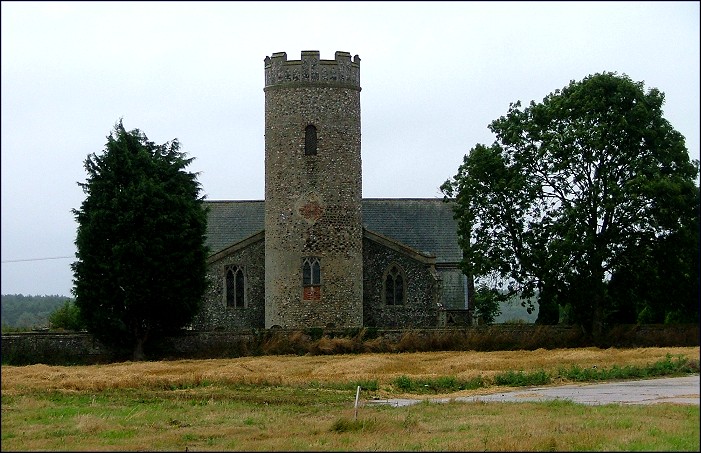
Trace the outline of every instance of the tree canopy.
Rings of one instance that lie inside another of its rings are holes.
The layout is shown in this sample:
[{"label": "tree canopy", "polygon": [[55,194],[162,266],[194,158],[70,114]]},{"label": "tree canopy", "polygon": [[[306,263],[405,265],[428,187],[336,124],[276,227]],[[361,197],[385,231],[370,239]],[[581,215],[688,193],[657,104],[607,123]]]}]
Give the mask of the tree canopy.
[{"label": "tree canopy", "polygon": [[145,342],[187,326],[199,308],[206,286],[206,261],[208,253],[205,245],[206,215],[197,174],[185,171],[193,160],[180,151],[180,144],[176,139],[161,145],[154,144],[138,129],[127,132],[120,120],[108,137],[102,155],[90,154],[83,163],[88,175],[86,183],[78,183],[87,195],[80,208],[73,210],[78,222],[76,241],[77,261],[72,264],[75,302],[88,330],[107,345],[132,351],[135,360],[143,359]]},{"label": "tree canopy", "polygon": [[[476,144],[465,157],[456,175],[440,186],[445,196],[456,199],[455,213],[464,255],[462,266],[465,273],[507,297],[517,293],[539,303],[539,323],[558,323],[559,307],[568,307],[574,322],[597,334],[608,322],[634,322],[647,307],[651,322],[660,322],[673,311],[678,319],[697,322],[699,293],[698,240],[699,199],[697,162],[691,162],[683,137],[663,116],[664,94],[655,88],[646,91],[643,82],[634,82],[627,76],[609,72],[591,75],[554,92],[522,109],[519,101],[511,104],[506,115],[494,120],[488,127],[497,136],[493,145]],[[672,287],[677,288],[673,295],[663,291]],[[649,294],[652,286],[661,289]]]}]

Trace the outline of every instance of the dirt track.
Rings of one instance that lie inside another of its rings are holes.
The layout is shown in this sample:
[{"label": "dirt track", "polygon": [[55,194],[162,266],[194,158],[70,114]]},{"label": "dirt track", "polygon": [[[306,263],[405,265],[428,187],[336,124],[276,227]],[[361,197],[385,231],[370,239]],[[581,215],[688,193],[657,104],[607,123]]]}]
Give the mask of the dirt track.
[{"label": "dirt track", "polygon": [[[538,387],[530,387],[514,391],[496,393],[484,395],[452,398],[430,398],[431,402],[447,402],[451,401],[470,402],[515,402],[561,400],[569,400],[577,403],[593,405],[610,404],[648,404],[661,403],[692,404],[699,405],[700,397],[699,393],[700,383],[699,375],[685,377],[652,379],[629,381],[612,382],[596,384],[578,384],[558,386]],[[367,401],[367,404],[385,404],[395,406],[404,406],[419,403],[420,399],[388,399]]]}]

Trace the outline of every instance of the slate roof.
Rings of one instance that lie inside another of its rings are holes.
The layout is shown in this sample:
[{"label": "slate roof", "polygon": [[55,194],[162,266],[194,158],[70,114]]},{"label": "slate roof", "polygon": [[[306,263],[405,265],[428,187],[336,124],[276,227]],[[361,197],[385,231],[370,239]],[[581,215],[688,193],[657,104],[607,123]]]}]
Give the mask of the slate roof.
[{"label": "slate roof", "polygon": [[444,202],[439,198],[427,199],[362,199],[363,226],[367,229],[391,238],[422,252],[435,254],[437,263],[458,263],[462,257],[462,252],[458,244],[457,229],[457,224],[453,217],[452,205]]},{"label": "slate roof", "polygon": [[[438,198],[428,199],[413,198],[409,199],[384,198],[380,199],[362,199],[363,226],[367,229],[400,242],[418,251],[435,255],[437,263],[458,263],[462,256],[458,243],[456,222],[453,218],[451,205]],[[205,201],[210,209],[208,217],[207,240],[211,255],[264,229],[264,200],[248,201],[235,201]]]},{"label": "slate roof", "polygon": [[207,228],[207,239],[206,243],[210,248],[210,254],[214,254],[264,229],[264,201],[212,201],[206,200],[205,203],[209,208]]}]

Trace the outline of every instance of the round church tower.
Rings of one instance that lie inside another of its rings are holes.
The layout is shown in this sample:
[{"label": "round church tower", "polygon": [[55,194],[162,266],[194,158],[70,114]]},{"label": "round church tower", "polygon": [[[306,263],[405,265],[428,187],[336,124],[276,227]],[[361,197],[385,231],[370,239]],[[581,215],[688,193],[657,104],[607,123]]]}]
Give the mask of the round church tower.
[{"label": "round church tower", "polygon": [[301,51],[301,60],[287,60],[287,54],[280,51],[265,59],[265,328],[353,327],[362,326],[363,271],[362,266],[362,226],[361,205],[362,197],[359,56],[352,58],[348,52],[335,52],[335,60],[321,60],[319,51]]}]

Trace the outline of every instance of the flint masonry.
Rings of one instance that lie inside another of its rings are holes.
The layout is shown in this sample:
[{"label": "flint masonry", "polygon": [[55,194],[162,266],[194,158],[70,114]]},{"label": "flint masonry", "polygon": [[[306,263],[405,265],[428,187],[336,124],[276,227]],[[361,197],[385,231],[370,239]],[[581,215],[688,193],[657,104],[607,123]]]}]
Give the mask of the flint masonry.
[{"label": "flint masonry", "polygon": [[360,58],[338,50],[333,60],[321,60],[319,51],[302,51],[300,60],[288,60],[285,52],[274,53],[264,60],[265,87],[265,201],[206,201],[209,211],[207,241],[212,253],[209,259],[209,288],[201,310],[192,324],[196,330],[232,330],[250,328],[322,328],[375,327],[391,328],[432,327],[467,323],[468,315],[465,277],[457,267],[461,257],[451,205],[440,199],[362,199]]}]

